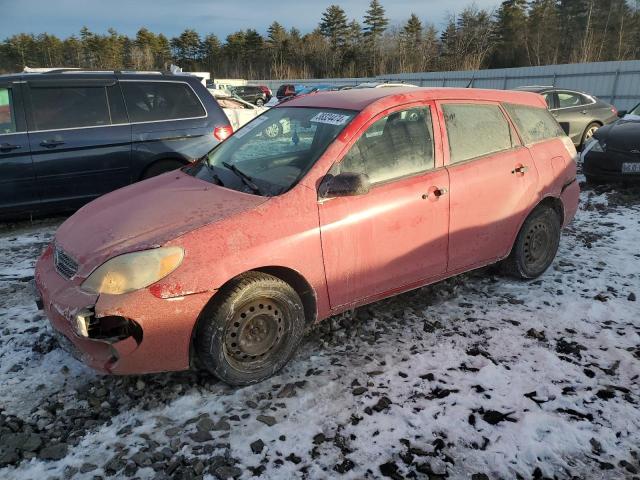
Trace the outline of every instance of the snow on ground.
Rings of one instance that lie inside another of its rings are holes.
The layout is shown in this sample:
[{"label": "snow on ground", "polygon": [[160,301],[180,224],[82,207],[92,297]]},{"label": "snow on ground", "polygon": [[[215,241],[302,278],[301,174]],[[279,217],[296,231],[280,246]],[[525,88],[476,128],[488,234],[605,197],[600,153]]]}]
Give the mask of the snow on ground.
[{"label": "snow on ground", "polygon": [[350,319],[333,319],[310,333],[294,359],[279,375],[259,385],[233,390],[200,372],[119,378],[98,376],[60,350],[45,319],[35,308],[29,287],[34,261],[60,221],[4,226],[0,234],[0,479],[20,479],[134,477],[142,479],[181,478],[409,478],[448,479],[635,478],[640,469],[640,303],[640,190],[584,190],[578,215],[564,235],[556,263],[540,280],[526,283],[503,278],[487,268],[362,308]]}]

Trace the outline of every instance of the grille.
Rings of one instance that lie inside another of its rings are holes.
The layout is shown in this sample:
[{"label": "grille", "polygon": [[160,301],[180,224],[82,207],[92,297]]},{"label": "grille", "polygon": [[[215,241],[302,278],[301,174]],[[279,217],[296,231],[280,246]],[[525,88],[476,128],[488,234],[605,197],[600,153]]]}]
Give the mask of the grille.
[{"label": "grille", "polygon": [[74,260],[60,248],[56,246],[54,254],[54,264],[57,272],[61,275],[67,279],[71,279],[77,272],[78,268],[78,263]]}]

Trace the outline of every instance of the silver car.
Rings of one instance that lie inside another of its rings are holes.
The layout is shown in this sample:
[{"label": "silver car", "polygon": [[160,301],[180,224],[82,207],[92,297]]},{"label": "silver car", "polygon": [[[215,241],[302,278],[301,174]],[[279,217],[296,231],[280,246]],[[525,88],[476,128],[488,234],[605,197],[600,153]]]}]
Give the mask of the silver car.
[{"label": "silver car", "polygon": [[524,86],[516,89],[538,93],[544,97],[551,112],[578,149],[582,147],[593,135],[598,128],[617,120],[617,111],[615,107],[587,93],[547,86]]}]

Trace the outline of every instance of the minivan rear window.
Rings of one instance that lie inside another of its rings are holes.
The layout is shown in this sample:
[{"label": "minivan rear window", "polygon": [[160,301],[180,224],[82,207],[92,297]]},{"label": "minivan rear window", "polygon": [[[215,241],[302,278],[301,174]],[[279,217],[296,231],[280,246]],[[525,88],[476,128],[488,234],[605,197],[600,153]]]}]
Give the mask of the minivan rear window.
[{"label": "minivan rear window", "polygon": [[505,104],[504,106],[508,113],[510,115],[523,138],[525,144],[530,144],[549,139],[566,135],[563,130],[547,109],[513,104]]},{"label": "minivan rear window", "polygon": [[121,81],[122,88],[130,120],[134,122],[143,122],[182,119],[205,117],[206,113],[199,99],[189,85],[183,82],[147,81]]},{"label": "minivan rear window", "polygon": [[33,130],[49,130],[110,125],[111,120],[105,86],[87,87],[82,86],[66,87],[62,86],[46,87],[32,86],[30,90],[31,108],[34,123]]}]

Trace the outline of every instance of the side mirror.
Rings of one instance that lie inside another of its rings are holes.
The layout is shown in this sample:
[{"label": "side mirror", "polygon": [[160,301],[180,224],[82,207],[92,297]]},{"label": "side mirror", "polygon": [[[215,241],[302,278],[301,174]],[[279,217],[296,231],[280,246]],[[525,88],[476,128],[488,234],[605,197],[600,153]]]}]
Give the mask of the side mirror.
[{"label": "side mirror", "polygon": [[626,110],[620,110],[617,112],[617,116],[620,118],[623,118],[629,112]]},{"label": "side mirror", "polygon": [[326,174],[319,188],[319,194],[320,198],[326,198],[350,196],[355,196],[367,194],[370,190],[370,181],[368,175],[360,173],[345,172],[337,175]]}]

